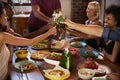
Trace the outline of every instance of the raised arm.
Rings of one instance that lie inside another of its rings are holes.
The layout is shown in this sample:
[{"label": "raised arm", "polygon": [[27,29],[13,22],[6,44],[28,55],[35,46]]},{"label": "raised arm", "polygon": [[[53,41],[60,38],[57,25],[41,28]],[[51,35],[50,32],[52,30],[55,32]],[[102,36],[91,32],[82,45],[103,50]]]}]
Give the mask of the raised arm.
[{"label": "raised arm", "polygon": [[56,28],[55,27],[51,29],[47,32],[34,38],[30,39],[23,38],[14,36],[8,33],[4,32],[5,33],[0,33],[1,37],[3,36],[3,38],[2,38],[4,42],[5,43],[18,46],[26,46],[35,44],[44,39],[51,35],[57,34],[56,33]]},{"label": "raised arm", "polygon": [[[66,22],[60,22],[66,24],[67,24],[69,28],[74,29],[79,31],[90,35],[94,35],[100,37],[102,36],[103,31],[103,27],[101,27],[97,25],[86,25],[75,23],[69,20],[64,21]],[[90,27],[89,28],[89,26],[90,26]]]}]

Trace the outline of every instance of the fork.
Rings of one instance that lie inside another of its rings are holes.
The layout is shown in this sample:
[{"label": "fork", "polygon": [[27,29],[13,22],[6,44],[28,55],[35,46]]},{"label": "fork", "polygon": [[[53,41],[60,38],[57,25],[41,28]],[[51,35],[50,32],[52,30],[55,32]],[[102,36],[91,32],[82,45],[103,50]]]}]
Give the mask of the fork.
[{"label": "fork", "polygon": [[21,71],[22,80],[23,80],[23,73],[25,73],[25,75],[27,79],[28,80],[29,80],[29,79],[26,72],[24,72],[24,69],[21,65],[21,69],[20,67]]},{"label": "fork", "polygon": [[22,66],[20,67],[21,75],[22,80],[23,80],[23,74],[24,70]]},{"label": "fork", "polygon": [[19,80],[23,80],[22,75],[18,73],[17,75],[19,79]]},{"label": "fork", "polygon": [[21,78],[20,74],[17,74],[17,75],[19,79],[20,80],[21,80]]}]

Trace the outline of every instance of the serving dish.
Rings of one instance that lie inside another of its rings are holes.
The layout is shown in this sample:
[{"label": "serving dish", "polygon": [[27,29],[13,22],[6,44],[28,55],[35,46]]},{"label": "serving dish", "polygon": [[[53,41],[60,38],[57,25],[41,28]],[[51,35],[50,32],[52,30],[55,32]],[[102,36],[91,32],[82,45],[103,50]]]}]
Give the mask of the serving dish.
[{"label": "serving dish", "polygon": [[15,52],[16,56],[20,59],[24,59],[27,58],[28,54],[28,51],[25,49],[22,49],[18,50]]},{"label": "serving dish", "polygon": [[94,50],[82,49],[84,50],[80,50],[79,53],[79,55],[85,57],[86,58],[90,57],[95,59],[98,58],[99,52]]},{"label": "serving dish", "polygon": [[52,69],[44,70],[42,71],[45,73],[45,77],[51,80],[66,80],[70,75],[70,71],[59,66],[56,66],[56,67]]},{"label": "serving dish", "polygon": [[53,52],[49,55],[49,56],[44,58],[44,61],[47,63],[54,65],[59,65],[60,63],[61,57],[62,59],[62,54],[61,53]]}]

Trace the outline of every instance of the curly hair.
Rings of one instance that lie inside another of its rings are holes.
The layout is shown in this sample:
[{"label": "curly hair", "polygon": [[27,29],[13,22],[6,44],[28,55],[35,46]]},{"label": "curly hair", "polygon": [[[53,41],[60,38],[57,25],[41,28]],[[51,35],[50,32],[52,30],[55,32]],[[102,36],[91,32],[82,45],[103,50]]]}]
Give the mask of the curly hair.
[{"label": "curly hair", "polygon": [[114,18],[117,22],[117,27],[120,27],[120,6],[116,5],[112,5],[110,6],[105,10],[105,14],[108,15],[108,14],[112,14]]}]

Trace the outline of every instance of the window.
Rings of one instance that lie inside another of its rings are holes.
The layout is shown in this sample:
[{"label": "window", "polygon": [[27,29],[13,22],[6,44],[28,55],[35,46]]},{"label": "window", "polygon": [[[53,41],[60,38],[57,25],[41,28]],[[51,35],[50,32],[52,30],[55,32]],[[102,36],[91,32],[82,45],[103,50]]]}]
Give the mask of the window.
[{"label": "window", "polygon": [[32,0],[11,0],[12,4],[14,4],[16,6],[26,6],[30,5],[31,1]]}]

